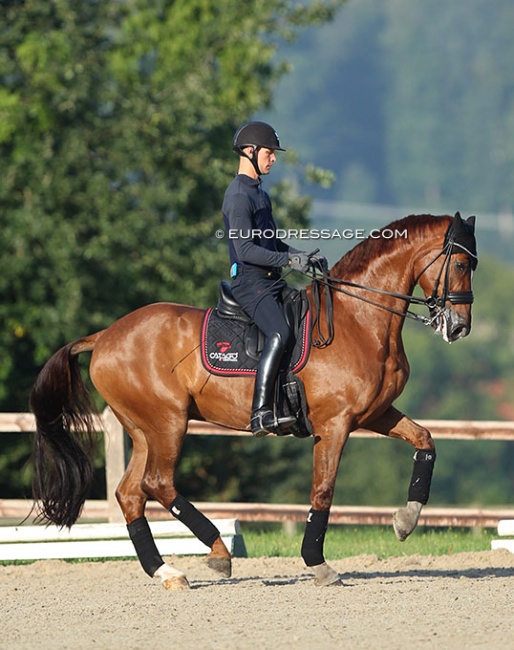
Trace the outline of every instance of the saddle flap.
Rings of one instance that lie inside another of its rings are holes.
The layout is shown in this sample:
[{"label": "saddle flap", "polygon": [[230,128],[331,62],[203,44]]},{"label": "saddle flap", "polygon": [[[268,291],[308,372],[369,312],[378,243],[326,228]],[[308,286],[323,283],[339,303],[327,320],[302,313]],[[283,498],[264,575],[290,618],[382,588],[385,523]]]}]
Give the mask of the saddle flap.
[{"label": "saddle flap", "polygon": [[245,339],[245,347],[246,353],[251,359],[259,360],[266,340],[265,336],[255,323],[251,323],[248,329]]}]

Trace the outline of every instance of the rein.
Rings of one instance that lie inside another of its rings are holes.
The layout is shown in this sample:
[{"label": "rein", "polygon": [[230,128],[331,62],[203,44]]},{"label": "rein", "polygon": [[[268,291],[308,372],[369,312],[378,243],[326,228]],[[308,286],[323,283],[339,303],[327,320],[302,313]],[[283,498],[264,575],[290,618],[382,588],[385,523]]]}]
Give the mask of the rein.
[{"label": "rein", "polygon": [[[447,300],[453,304],[472,304],[474,300],[473,291],[449,292],[450,259],[452,254],[459,252],[466,252],[472,261],[472,267],[476,267],[476,255],[457,240],[450,224],[442,250],[423,269],[416,278],[415,285],[420,278],[441,256],[445,257],[431,294],[427,299],[362,285],[358,283],[329,276],[327,269],[314,268],[312,274],[305,274],[313,279],[312,290],[314,309],[314,319],[313,324],[317,329],[318,338],[313,340],[313,346],[320,348],[324,348],[332,342],[334,335],[333,310],[331,290],[339,292],[396,315],[423,323],[431,326],[443,311]],[[358,289],[403,300],[408,304],[415,304],[427,307],[431,313],[429,317],[408,310],[402,311],[390,307],[366,297],[358,295],[342,287]],[[321,331],[320,314],[321,303],[320,291],[320,285],[324,286],[325,292],[325,312],[327,327],[326,337]],[[443,289],[440,296],[437,295],[442,276],[444,271]],[[454,250],[456,247],[462,251]]]}]

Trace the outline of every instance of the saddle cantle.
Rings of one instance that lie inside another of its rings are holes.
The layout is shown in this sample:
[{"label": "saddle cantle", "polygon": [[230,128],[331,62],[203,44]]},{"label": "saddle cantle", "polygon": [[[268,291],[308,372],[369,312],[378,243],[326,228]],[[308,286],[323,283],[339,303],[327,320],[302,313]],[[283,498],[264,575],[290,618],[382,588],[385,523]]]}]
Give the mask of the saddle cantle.
[{"label": "saddle cantle", "polygon": [[[201,356],[204,367],[213,374],[221,376],[250,376],[255,375],[259,361],[265,342],[265,337],[256,325],[236,301],[227,282],[221,281],[219,287],[219,298],[216,308],[207,310],[203,321],[201,333]],[[307,406],[302,382],[296,375],[306,364],[310,348],[310,315],[309,302],[305,291],[287,287],[284,291],[283,298],[284,314],[287,322],[294,334],[294,343],[285,353],[275,390],[276,394],[275,402],[281,415],[293,414],[300,423],[286,432],[301,437],[312,435],[312,428],[305,414]]]},{"label": "saddle cantle", "polygon": [[217,311],[219,316],[223,318],[234,319],[249,323],[252,322],[250,317],[244,311],[233,295],[230,286],[227,282],[222,280],[219,284],[219,297],[217,305]]}]

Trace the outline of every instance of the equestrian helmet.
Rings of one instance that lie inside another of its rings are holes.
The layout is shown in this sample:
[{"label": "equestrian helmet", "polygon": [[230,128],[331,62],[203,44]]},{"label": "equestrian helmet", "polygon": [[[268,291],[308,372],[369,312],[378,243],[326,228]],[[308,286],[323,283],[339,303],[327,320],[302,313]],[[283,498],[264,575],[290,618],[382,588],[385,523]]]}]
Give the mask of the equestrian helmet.
[{"label": "equestrian helmet", "polygon": [[253,146],[255,148],[262,147],[275,150],[284,151],[286,149],[281,148],[278,136],[275,130],[269,124],[258,121],[253,121],[241,126],[234,135],[233,146],[234,151],[241,155],[243,147]]}]

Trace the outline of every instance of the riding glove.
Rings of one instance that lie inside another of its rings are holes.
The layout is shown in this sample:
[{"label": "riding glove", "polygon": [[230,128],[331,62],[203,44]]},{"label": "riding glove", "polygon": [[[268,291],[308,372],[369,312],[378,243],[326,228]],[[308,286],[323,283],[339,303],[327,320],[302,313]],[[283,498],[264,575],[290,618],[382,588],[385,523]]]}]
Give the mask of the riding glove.
[{"label": "riding glove", "polygon": [[290,253],[288,263],[292,270],[297,271],[303,273],[307,272],[311,266],[311,261],[308,254],[304,252],[296,252],[294,253]]}]

